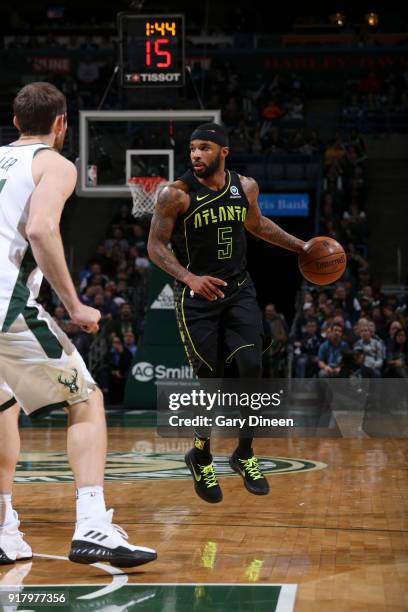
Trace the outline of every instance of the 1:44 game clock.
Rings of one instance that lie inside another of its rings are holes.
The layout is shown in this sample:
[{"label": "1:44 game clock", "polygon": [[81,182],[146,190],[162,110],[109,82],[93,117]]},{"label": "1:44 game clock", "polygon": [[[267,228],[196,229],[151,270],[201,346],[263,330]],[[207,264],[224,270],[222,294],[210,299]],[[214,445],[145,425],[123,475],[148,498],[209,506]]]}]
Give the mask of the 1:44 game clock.
[{"label": "1:44 game clock", "polygon": [[120,44],[120,64],[121,84],[125,87],[179,87],[184,85],[184,15],[144,15],[128,13],[119,13],[118,18],[118,24]]}]

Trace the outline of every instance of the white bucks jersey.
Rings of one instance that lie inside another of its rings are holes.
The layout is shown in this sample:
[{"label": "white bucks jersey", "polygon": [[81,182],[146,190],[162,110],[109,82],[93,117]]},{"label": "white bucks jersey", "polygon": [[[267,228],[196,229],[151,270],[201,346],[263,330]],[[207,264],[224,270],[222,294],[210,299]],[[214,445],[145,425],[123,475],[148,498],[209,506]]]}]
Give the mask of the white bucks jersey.
[{"label": "white bucks jersey", "polygon": [[32,174],[32,161],[35,153],[41,149],[49,147],[41,143],[29,145],[0,147],[0,331],[6,332],[26,306],[32,304],[38,295],[43,276],[36,264],[29,244],[26,237],[26,228],[30,198],[35,186]]}]

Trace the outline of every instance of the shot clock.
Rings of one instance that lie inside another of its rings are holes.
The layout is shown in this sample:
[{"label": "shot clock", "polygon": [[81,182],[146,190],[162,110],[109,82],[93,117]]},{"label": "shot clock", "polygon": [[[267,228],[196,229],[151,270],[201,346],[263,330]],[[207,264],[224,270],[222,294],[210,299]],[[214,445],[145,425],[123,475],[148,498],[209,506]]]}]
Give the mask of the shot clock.
[{"label": "shot clock", "polygon": [[179,87],[184,85],[184,15],[145,15],[126,13],[119,13],[118,22],[120,45],[120,64],[121,84],[125,87]]}]

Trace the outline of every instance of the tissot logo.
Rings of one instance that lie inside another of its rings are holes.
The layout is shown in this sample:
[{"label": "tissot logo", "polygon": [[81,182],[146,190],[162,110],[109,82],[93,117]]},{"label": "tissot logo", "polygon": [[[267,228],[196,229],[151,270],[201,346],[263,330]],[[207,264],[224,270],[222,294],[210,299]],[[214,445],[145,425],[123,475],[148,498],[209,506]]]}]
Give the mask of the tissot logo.
[{"label": "tissot logo", "polygon": [[129,73],[124,75],[126,82],[131,83],[161,82],[166,83],[178,83],[181,79],[181,73]]},{"label": "tissot logo", "polygon": [[125,80],[129,82],[133,82],[135,83],[140,82],[141,78],[141,75],[137,73],[132,73],[134,74],[126,74],[125,76]]}]

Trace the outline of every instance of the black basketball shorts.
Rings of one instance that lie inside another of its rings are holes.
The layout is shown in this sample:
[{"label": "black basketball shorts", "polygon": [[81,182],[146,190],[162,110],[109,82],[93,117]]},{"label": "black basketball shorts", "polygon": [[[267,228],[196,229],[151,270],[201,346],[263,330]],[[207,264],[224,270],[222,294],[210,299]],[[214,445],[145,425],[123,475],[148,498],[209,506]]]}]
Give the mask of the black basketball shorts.
[{"label": "black basketball shorts", "polygon": [[238,352],[244,348],[251,347],[258,352],[260,362],[262,358],[263,332],[262,315],[257,302],[255,287],[248,273],[244,273],[241,277],[229,282],[227,287],[221,288],[226,297],[212,301],[200,296],[191,297],[189,287],[176,280],[174,289],[176,317],[182,341],[190,364],[196,374],[201,369],[200,375],[206,370],[205,374],[215,377],[222,377],[225,364],[230,364]]}]

